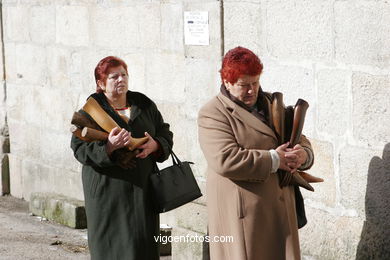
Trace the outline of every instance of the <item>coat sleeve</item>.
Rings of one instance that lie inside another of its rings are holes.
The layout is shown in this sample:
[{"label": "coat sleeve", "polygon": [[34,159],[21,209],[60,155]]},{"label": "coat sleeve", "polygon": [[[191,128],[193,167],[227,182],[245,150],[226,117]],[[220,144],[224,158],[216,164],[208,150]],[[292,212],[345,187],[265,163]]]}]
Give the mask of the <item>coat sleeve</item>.
[{"label": "coat sleeve", "polygon": [[299,144],[304,148],[308,155],[308,158],[305,164],[304,164],[298,169],[303,171],[306,170],[307,170],[311,168],[314,162],[314,154],[310,141],[305,137],[307,136],[302,135],[300,139]]},{"label": "coat sleeve", "polygon": [[162,116],[156,105],[153,103],[152,107],[153,111],[152,116],[153,114],[153,118],[156,129],[156,133],[154,137],[153,137],[160,145],[160,150],[156,159],[157,162],[162,162],[166,160],[169,156],[170,154],[170,150],[172,149],[173,145],[173,134],[170,130],[170,125],[164,121]]},{"label": "coat sleeve", "polygon": [[272,162],[271,156],[269,150],[252,149],[242,148],[237,142],[227,117],[215,107],[203,108],[200,110],[198,118],[198,131],[200,145],[208,164],[208,167],[213,171],[222,176],[233,180],[253,182],[261,182],[266,180],[269,176],[271,172]]},{"label": "coat sleeve", "polygon": [[99,141],[87,142],[83,141],[72,135],[71,143],[71,147],[74,153],[75,158],[82,164],[85,165],[102,168],[114,166],[115,164],[109,157],[106,151],[105,144],[107,142]]}]

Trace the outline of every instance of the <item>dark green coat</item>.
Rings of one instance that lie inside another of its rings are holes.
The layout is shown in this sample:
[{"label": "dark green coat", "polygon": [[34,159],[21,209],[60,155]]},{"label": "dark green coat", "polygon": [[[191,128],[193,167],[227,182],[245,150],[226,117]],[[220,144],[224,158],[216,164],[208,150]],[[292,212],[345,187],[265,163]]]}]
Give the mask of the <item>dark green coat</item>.
[{"label": "dark green coat", "polygon": [[169,125],[165,123],[155,104],[143,94],[129,91],[126,96],[131,108],[130,121],[127,123],[121,119],[111,107],[102,93],[92,95],[101,105],[106,112],[117,122],[119,126],[128,130],[135,137],[143,137],[146,131],[160,144],[161,150],[157,159],[153,154],[144,159],[136,159],[137,167],[130,170],[125,170],[116,165],[115,160],[108,157],[105,148],[106,142],[96,141],[89,143],[72,136],[71,147],[77,160],[83,164],[82,171],[82,178],[88,227],[88,242],[92,259],[112,260],[117,259],[151,260],[159,259],[158,243],[153,238],[159,234],[159,215],[153,209],[149,184],[149,178],[156,161],[165,161],[169,155],[169,149],[173,144],[172,140],[173,134],[169,129]]}]

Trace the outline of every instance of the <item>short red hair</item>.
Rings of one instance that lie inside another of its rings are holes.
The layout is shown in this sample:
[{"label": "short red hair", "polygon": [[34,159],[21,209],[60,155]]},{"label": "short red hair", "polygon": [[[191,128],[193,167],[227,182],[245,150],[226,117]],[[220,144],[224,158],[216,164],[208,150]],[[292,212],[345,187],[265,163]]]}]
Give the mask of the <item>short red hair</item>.
[{"label": "short red hair", "polygon": [[257,55],[250,50],[240,46],[232,49],[227,52],[224,57],[222,63],[222,67],[219,71],[221,75],[222,83],[225,80],[232,84],[236,83],[239,77],[243,75],[247,75],[254,76],[261,74],[263,69],[263,65]]},{"label": "short red hair", "polygon": [[125,70],[128,75],[127,67],[126,63],[121,59],[117,57],[113,56],[108,56],[99,61],[99,62],[95,68],[94,75],[95,75],[96,87],[96,92],[98,93],[102,92],[102,90],[98,84],[98,80],[102,81],[106,81],[108,76],[108,70],[111,68],[122,66]]}]

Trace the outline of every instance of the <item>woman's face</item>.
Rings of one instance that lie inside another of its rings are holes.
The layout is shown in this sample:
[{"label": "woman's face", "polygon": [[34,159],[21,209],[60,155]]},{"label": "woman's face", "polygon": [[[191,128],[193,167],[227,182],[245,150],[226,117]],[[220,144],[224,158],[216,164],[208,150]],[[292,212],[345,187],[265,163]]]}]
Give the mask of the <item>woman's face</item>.
[{"label": "woman's face", "polygon": [[102,89],[105,94],[112,97],[118,96],[122,95],[126,93],[128,89],[128,75],[126,71],[123,67],[124,66],[117,66],[119,67],[115,67],[109,68],[107,78],[105,82],[99,82],[99,85]]},{"label": "woman's face", "polygon": [[243,75],[238,78],[238,79],[236,83],[232,84],[224,80],[224,83],[226,87],[230,94],[242,102],[249,107],[252,107],[256,103],[260,86],[259,81],[260,75],[252,76],[247,75]]}]

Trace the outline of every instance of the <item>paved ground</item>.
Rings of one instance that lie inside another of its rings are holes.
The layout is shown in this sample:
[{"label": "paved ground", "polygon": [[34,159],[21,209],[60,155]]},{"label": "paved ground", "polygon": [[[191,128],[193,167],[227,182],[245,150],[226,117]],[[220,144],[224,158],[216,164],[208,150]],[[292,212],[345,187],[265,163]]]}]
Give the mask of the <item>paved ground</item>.
[{"label": "paved ground", "polygon": [[87,230],[75,230],[40,218],[35,216],[31,216],[28,211],[28,203],[22,200],[14,198],[10,196],[0,196],[0,259],[11,259],[9,260],[26,259],[90,259],[87,244]]},{"label": "paved ground", "polygon": [[[0,196],[0,260],[16,260],[37,259],[41,260],[46,259],[76,259],[81,260],[86,259],[90,259],[87,243],[87,230],[75,230],[35,216],[31,216],[28,211],[28,203],[22,200],[14,198],[10,196]],[[172,259],[168,256],[160,258],[166,260]]]}]

